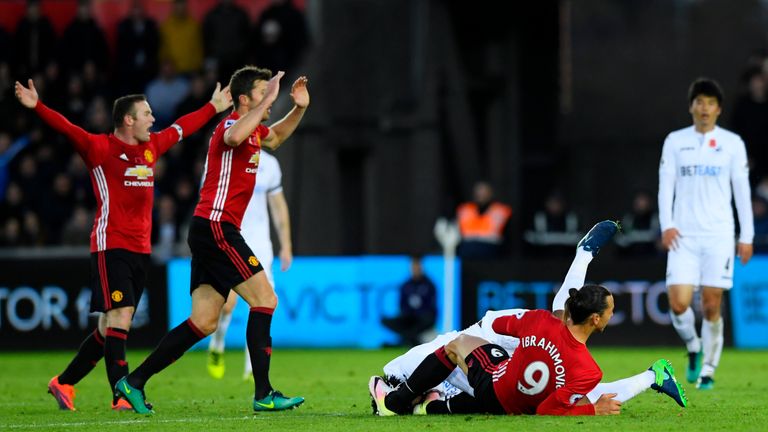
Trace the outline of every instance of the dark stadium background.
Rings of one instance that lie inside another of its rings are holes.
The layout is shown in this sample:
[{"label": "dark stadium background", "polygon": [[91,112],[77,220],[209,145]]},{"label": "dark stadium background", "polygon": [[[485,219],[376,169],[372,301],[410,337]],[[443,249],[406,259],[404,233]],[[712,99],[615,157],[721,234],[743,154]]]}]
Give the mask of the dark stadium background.
[{"label": "dark stadium background", "polygon": [[[568,256],[529,253],[522,239],[533,215],[551,192],[557,191],[579,217],[582,231],[601,219],[619,219],[629,211],[635,193],[645,190],[655,197],[660,149],[667,132],[690,124],[686,96],[687,85],[699,75],[716,78],[727,93],[720,124],[730,128],[733,103],[746,90],[740,76],[758,58],[765,58],[768,12],[765,2],[714,0],[626,1],[574,0],[514,2],[441,0],[307,0],[294,2],[305,14],[310,39],[288,79],[303,73],[309,77],[312,105],[292,140],[276,153],[283,170],[283,184],[291,213],[294,253],[300,256],[442,254],[432,230],[438,217],[452,217],[458,204],[471,198],[472,184],[480,178],[492,181],[499,199],[513,206],[507,256],[493,262],[462,262],[463,271],[475,279],[461,281],[465,301],[477,301],[477,280],[557,281],[568,267]],[[12,289],[28,284],[41,291],[22,272],[19,260],[41,269],[62,257],[87,259],[87,250],[41,243],[29,246],[7,244],[0,249],[0,287]],[[664,255],[658,251],[639,258],[627,258],[610,246],[599,258],[595,277],[605,280],[663,281]],[[115,25],[129,11],[129,1],[94,0],[94,15],[103,27],[113,57]],[[27,76],[15,76],[9,46],[0,46],[0,62],[10,62],[11,77],[0,81],[0,113],[11,118],[24,114],[10,91],[13,80],[26,80]],[[41,0],[42,11],[59,35],[76,13],[76,0]],[[0,26],[11,36],[24,10],[25,0],[0,1]],[[159,23],[170,11],[171,1],[149,0],[141,2]],[[212,0],[189,0],[190,13],[200,20],[216,1]],[[254,23],[269,1],[240,1]],[[678,344],[674,331],[666,325],[651,342]],[[51,276],[48,285],[59,279],[88,281],[85,271]],[[67,144],[48,132],[57,147],[60,165],[68,161]],[[10,331],[6,321],[7,297],[0,296],[0,333]],[[475,320],[473,303],[460,305],[462,325]],[[757,284],[752,299],[765,299],[768,284]],[[108,87],[115,84],[112,65],[102,72]],[[26,132],[14,122],[9,132],[15,140]],[[284,94],[273,110],[284,113],[289,102]],[[755,308],[755,323],[765,319],[765,308]],[[634,329],[639,337],[651,334],[642,326]],[[40,196],[45,196],[51,185],[40,183]],[[154,324],[163,329],[169,324],[163,316]],[[11,165],[11,179],[19,167]],[[23,151],[35,154],[34,145]]]}]

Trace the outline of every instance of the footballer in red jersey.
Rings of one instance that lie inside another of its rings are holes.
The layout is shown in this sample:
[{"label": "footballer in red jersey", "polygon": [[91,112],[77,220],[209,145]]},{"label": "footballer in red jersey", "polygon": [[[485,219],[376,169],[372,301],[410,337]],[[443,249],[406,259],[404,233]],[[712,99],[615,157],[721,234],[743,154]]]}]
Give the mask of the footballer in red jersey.
[{"label": "footballer in red jersey", "polygon": [[253,372],[255,389],[253,404],[254,411],[275,411],[296,407],[305,401],[300,397],[287,397],[273,388],[269,380],[269,365],[272,347],[270,332],[272,316],[278,300],[265,276],[261,264],[240,234],[240,225],[254,187],[261,146],[275,149],[291,135],[300,122],[309,103],[306,77],[300,77],[292,84],[290,95],[295,105],[285,117],[268,127],[260,124],[269,118],[271,105],[277,97],[282,71],[272,77],[271,71],[248,65],[235,72],[229,82],[235,110],[216,127],[210,140],[201,195],[190,226],[188,241],[192,255],[191,283],[192,311],[188,320],[171,330],[143,363],[117,384],[116,390],[126,397],[137,412],[150,413],[143,402],[143,389],[150,377],[164,369],[200,340],[217,329],[220,312],[231,289],[240,295],[250,306],[246,335]]},{"label": "footballer in red jersey", "polygon": [[497,318],[493,323],[493,331],[499,334],[513,336],[521,340],[511,359],[505,349],[480,337],[463,334],[439,349],[425,360],[402,385],[382,397],[380,410],[404,415],[412,410],[412,401],[443,380],[458,366],[464,370],[474,391],[474,396],[464,409],[470,412],[486,412],[494,414],[513,414],[587,415],[617,413],[621,402],[610,399],[610,394],[600,398],[594,405],[585,397],[600,381],[602,373],[586,348],[585,342],[592,333],[603,330],[612,316],[614,307],[613,296],[606,288],[598,285],[586,285],[580,289],[571,288],[566,302],[564,319],[557,318],[552,312],[543,310],[521,311],[517,314]]},{"label": "footballer in red jersey", "polygon": [[[618,230],[618,224],[612,221],[602,221],[595,225],[577,246],[576,255],[552,304],[552,311],[516,309],[488,311],[481,321],[460,332],[451,332],[437,337],[432,341],[413,348],[384,366],[385,377],[374,376],[368,381],[374,415],[389,415],[408,413],[412,409],[414,414],[449,414],[478,413],[560,415],[595,414],[619,414],[622,403],[649,389],[665,394],[685,409],[688,403],[684,390],[677,381],[671,364],[665,359],[656,360],[648,370],[617,381],[597,384],[603,374],[586,349],[585,341],[591,332],[604,330],[613,311],[612,297],[603,287],[584,284],[589,263]],[[582,293],[570,287],[581,287]]]},{"label": "footballer in red jersey", "polygon": [[[129,95],[116,99],[113,108],[114,132],[110,134],[91,134],[69,122],[65,117],[46,106],[40,101],[33,81],[29,79],[27,87],[15,82],[15,95],[22,105],[35,111],[45,123],[68,138],[84,161],[89,171],[97,204],[97,208],[91,238],[91,311],[104,312],[99,319],[99,326],[82,344],[78,353],[64,372],[52,379],[49,384],[49,391],[56,399],[61,409],[74,410],[74,385],[92,370],[98,360],[104,355],[111,390],[121,376],[127,375],[128,367],[125,358],[125,345],[133,314],[144,288],[150,250],[151,217],[154,187],[154,170],[157,158],[185,137],[197,131],[215,115],[231,106],[231,98],[227,89],[222,90],[218,84],[210,102],[200,109],[177,120],[172,126],[157,133],[149,132],[155,120],[144,95]],[[113,397],[112,409],[125,409],[128,404]]]}]

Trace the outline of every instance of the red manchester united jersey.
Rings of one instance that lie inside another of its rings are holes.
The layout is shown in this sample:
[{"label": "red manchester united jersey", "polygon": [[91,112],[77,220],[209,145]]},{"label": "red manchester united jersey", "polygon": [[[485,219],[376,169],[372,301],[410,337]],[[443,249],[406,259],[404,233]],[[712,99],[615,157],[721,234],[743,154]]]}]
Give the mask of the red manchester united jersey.
[{"label": "red manchester united jersey", "polygon": [[224,132],[240,118],[238,112],[234,111],[218,124],[210,140],[204,176],[200,193],[200,200],[193,215],[217,222],[225,221],[234,225],[239,229],[248,203],[253,192],[259,160],[261,145],[261,140],[269,134],[269,128],[260,124],[247,139],[235,148],[226,144],[223,138]]},{"label": "red manchester united jersey", "polygon": [[158,133],[150,133],[150,141],[134,145],[126,144],[111,134],[91,134],[72,124],[56,112],[38,102],[35,110],[46,123],[68,137],[88,167],[97,204],[93,229],[91,235],[91,252],[119,248],[138,253],[150,254],[151,250],[150,240],[154,185],[154,170],[157,158],[182,139],[185,134],[189,135],[204,125],[215,113],[215,108],[210,104],[193,113],[181,118],[170,127]]},{"label": "red manchester united jersey", "polygon": [[561,415],[594,414],[594,407],[590,404],[577,406],[576,403],[580,400],[599,383],[602,377],[602,372],[583,343],[576,340],[563,322],[546,310],[532,310],[498,318],[493,322],[493,330],[500,334],[510,335],[520,339],[520,344],[511,358],[497,367],[493,375],[494,389],[499,401],[509,414],[538,414]]}]

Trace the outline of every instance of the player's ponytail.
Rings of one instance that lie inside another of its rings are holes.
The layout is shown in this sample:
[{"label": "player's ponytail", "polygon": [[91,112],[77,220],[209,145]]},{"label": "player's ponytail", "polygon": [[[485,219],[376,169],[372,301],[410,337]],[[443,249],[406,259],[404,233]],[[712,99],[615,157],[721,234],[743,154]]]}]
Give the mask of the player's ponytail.
[{"label": "player's ponytail", "polygon": [[574,324],[582,324],[594,313],[601,315],[608,308],[607,297],[612,294],[604,286],[588,284],[579,289],[573,288],[569,289],[569,297],[565,303],[565,307],[564,318],[566,321],[570,318]]}]

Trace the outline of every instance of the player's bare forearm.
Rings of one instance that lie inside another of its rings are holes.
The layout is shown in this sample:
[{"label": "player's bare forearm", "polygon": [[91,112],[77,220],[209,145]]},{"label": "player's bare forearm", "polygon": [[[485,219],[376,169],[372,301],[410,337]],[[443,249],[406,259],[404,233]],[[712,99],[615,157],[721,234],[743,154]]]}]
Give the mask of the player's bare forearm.
[{"label": "player's bare forearm", "polygon": [[277,122],[270,126],[270,128],[273,133],[273,137],[269,140],[265,140],[264,145],[269,148],[276,149],[293,134],[301,121],[307,109],[295,105],[294,107],[287,115]]},{"label": "player's bare forearm", "polygon": [[273,218],[273,223],[278,234],[281,249],[287,251],[292,251],[292,245],[290,219],[287,203],[282,192],[269,197],[269,203]]},{"label": "player's bare forearm", "polygon": [[246,140],[256,129],[263,119],[270,106],[263,101],[257,107],[251,110],[244,116],[237,120],[224,134],[224,143],[230,146],[236,147]]}]

